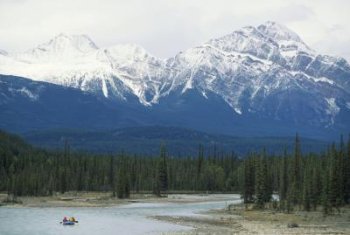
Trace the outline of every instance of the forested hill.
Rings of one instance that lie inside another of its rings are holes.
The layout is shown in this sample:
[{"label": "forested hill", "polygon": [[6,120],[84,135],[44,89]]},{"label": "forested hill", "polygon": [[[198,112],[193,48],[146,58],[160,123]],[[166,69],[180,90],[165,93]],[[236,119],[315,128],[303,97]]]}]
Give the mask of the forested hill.
[{"label": "forested hill", "polygon": [[2,155],[7,153],[5,152],[10,152],[18,155],[20,153],[18,152],[23,152],[30,151],[33,149],[32,146],[25,142],[21,137],[14,134],[11,134],[4,131],[0,130],[0,154]]},{"label": "forested hill", "polygon": [[[289,152],[293,150],[294,137],[236,137],[225,135],[211,134],[195,130],[176,127],[154,126],[149,126],[145,127],[136,127],[119,129],[107,131],[93,131],[66,129],[59,129],[42,131],[28,132],[22,135],[28,142],[36,146],[52,149],[63,149],[66,139],[73,150],[80,150],[93,153],[117,153],[123,151],[132,154],[140,154],[155,155],[159,154],[159,148],[161,144],[166,144],[169,155],[178,156],[195,155],[198,151],[198,145],[203,145],[206,154],[215,151],[229,153],[234,152],[240,155],[255,151],[261,151],[264,147],[271,153],[282,154],[286,148]],[[302,144],[303,152],[320,152],[326,150],[328,143],[320,140],[302,138]]]}]

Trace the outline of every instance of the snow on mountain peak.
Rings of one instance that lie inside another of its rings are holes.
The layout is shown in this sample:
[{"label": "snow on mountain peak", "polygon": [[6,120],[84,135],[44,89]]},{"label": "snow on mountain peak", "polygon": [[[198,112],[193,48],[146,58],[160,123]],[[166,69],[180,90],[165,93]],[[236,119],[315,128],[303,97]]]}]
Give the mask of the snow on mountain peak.
[{"label": "snow on mountain peak", "polygon": [[47,43],[41,45],[36,48],[40,49],[57,51],[61,50],[74,49],[79,51],[83,53],[87,53],[92,51],[98,49],[98,48],[94,42],[86,35],[82,34],[83,35],[70,35],[62,33],[56,36]]},{"label": "snow on mountain peak", "polygon": [[134,44],[120,44],[104,49],[108,51],[113,58],[118,59],[139,59],[143,60],[147,57],[152,57],[144,48],[138,45]]},{"label": "snow on mountain peak", "polygon": [[[0,61],[0,73],[17,75],[33,79],[34,80],[46,81],[57,84],[79,88],[85,91],[88,90],[96,92],[102,91],[105,97],[118,96],[123,98],[123,92],[132,92],[139,98],[141,103],[148,105],[151,102],[157,102],[160,86],[160,80],[164,72],[165,61],[157,58],[151,55],[144,49],[140,46],[133,44],[122,44],[104,48],[98,48],[88,36],[84,35],[75,35],[59,34],[48,42],[40,45],[33,49],[23,53],[14,54],[5,61]],[[153,91],[147,93],[150,88]]]},{"label": "snow on mountain peak", "polygon": [[302,41],[298,35],[294,32],[285,26],[272,21],[268,21],[258,26],[257,29],[265,35],[275,40],[292,40],[297,42],[301,42]]},{"label": "snow on mountain peak", "polygon": [[263,59],[276,58],[280,57],[278,44],[273,40],[266,36],[256,28],[252,26],[248,26],[238,30],[237,30],[232,33],[219,38],[211,40],[207,43],[218,49],[227,53],[235,53],[237,52],[242,53]]},{"label": "snow on mountain peak", "polygon": [[89,53],[98,49],[94,42],[86,35],[70,35],[61,33],[49,41],[34,48],[26,52],[15,55],[16,58],[23,61],[32,63],[33,62],[56,60],[60,60],[63,58],[78,56],[80,55]]},{"label": "snow on mountain peak", "polygon": [[[143,48],[134,44],[121,44],[104,48],[98,48],[87,35],[71,35],[61,34],[49,41],[25,53],[0,57],[0,73],[16,75],[82,89],[102,94],[109,98],[118,97],[124,99],[131,93],[137,96],[141,103],[148,106],[158,103],[161,98],[177,91],[184,93],[191,89],[197,89],[207,98],[206,94],[214,93],[223,98],[234,110],[238,114],[244,114],[250,110],[260,111],[259,102],[273,93],[302,85],[309,89],[307,86],[315,86],[318,90],[320,86],[338,87],[338,81],[346,88],[350,86],[343,80],[337,79],[336,73],[346,77],[350,74],[350,68],[346,61],[326,56],[318,56],[293,32],[287,28],[274,22],[269,21],[257,27],[248,26],[227,35],[211,40],[204,44],[187,50],[167,60],[163,60],[151,55]],[[245,108],[242,97],[246,98],[251,101],[249,109]]]},{"label": "snow on mountain peak", "polygon": [[313,51],[302,41],[298,35],[286,27],[277,23],[268,20],[267,22],[256,27],[252,26],[247,26],[230,34],[219,38],[210,40],[208,44],[210,44],[219,49],[228,52],[236,52],[245,53],[264,59],[273,60],[274,62],[283,63],[284,59],[289,59],[296,56],[300,51],[309,53],[313,55]]},{"label": "snow on mountain peak", "polygon": [[306,45],[297,34],[285,26],[271,21],[267,21],[267,22],[258,26],[257,28],[265,37],[269,38],[278,44],[279,50],[282,56],[288,60],[294,58],[301,52],[306,52],[312,55],[316,53]]}]

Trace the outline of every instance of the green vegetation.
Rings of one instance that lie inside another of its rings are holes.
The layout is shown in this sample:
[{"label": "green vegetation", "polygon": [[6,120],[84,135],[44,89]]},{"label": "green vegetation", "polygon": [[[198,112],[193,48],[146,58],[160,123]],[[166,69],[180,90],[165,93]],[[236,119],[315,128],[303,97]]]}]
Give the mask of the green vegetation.
[{"label": "green vegetation", "polygon": [[340,208],[346,204],[349,204],[349,178],[348,178],[350,166],[350,137],[346,148],[342,137],[338,149],[334,143],[328,149],[326,153],[322,154],[310,154],[302,155],[300,144],[300,140],[297,134],[295,141],[295,149],[293,154],[281,156],[274,156],[266,157],[264,152],[260,154],[255,154],[248,157],[243,161],[244,171],[244,176],[242,192],[245,203],[254,203],[256,209],[264,209],[267,205],[271,205],[271,198],[274,191],[279,195],[279,201],[273,201],[273,206],[281,211],[290,212],[296,209],[308,211],[315,210],[322,206],[324,214],[328,214],[334,211],[340,212]]},{"label": "green vegetation", "polygon": [[234,155],[225,155],[216,153],[212,156],[204,157],[173,157],[168,155],[165,146],[161,147],[159,156],[146,156],[128,155],[123,153],[106,155],[88,154],[80,152],[72,152],[66,141],[64,151],[48,151],[31,147],[22,141],[19,137],[0,132],[0,191],[6,191],[15,198],[19,196],[28,195],[37,196],[52,195],[56,192],[79,191],[110,191],[119,198],[127,198],[131,192],[148,191],[160,196],[169,190],[174,191],[238,191],[238,183],[231,179],[236,173],[241,161]]},{"label": "green vegetation", "polygon": [[[32,147],[16,136],[0,131],[0,191],[7,191],[15,201],[17,196],[30,195],[34,196],[45,195],[52,195],[56,192],[79,191],[109,191],[119,198],[128,198],[131,192],[149,191],[159,196],[169,191],[214,192],[241,192],[244,203],[253,203],[256,208],[264,209],[268,204],[281,211],[290,212],[296,209],[310,211],[322,207],[325,214],[337,211],[344,205],[350,203],[350,138],[346,146],[342,137],[339,146],[332,144],[324,154],[302,154],[300,138],[296,135],[294,151],[290,154],[286,151],[280,156],[268,154],[264,149],[261,153],[252,153],[243,158],[239,158],[233,154],[225,154],[222,150],[215,149],[205,156],[204,146],[200,145],[195,156],[180,156],[174,157],[168,154],[166,147],[162,144],[158,156],[129,155],[124,153],[107,155],[101,154],[90,154],[79,152],[72,152],[66,140],[63,151],[49,151]],[[273,200],[273,194],[279,194],[279,201]]]}]

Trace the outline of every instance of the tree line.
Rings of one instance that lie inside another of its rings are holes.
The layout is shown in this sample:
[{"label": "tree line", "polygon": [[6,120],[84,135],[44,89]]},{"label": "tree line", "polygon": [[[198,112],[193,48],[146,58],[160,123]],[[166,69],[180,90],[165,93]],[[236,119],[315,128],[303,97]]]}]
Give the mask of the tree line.
[{"label": "tree line", "polygon": [[[281,211],[290,212],[296,209],[309,211],[321,208],[326,215],[334,211],[339,211],[342,206],[350,203],[350,137],[347,146],[346,146],[342,137],[338,146],[332,144],[325,153],[319,154],[309,154],[303,155],[301,151],[300,140],[297,134],[295,141],[295,145],[293,154],[286,153],[282,156],[268,156],[264,150],[259,154],[254,154],[249,156],[243,161],[244,175],[242,195],[245,204],[253,204],[255,208],[262,209],[268,206],[271,206]],[[279,198],[273,198],[274,195]]]},{"label": "tree line", "polygon": [[9,195],[18,196],[29,195],[33,196],[52,195],[57,192],[62,193],[69,191],[110,191],[119,198],[128,198],[131,192],[152,192],[157,195],[163,194],[170,190],[175,191],[234,191],[238,192],[238,185],[234,177],[240,164],[241,160],[233,154],[227,155],[214,153],[210,156],[205,157],[203,147],[199,145],[198,156],[174,157],[168,155],[165,146],[161,146],[159,156],[142,156],[123,153],[110,155],[92,154],[71,151],[67,141],[63,151],[49,151],[32,147],[19,138],[0,131],[0,191],[7,191]]},{"label": "tree line", "polygon": [[200,145],[196,156],[173,157],[168,155],[165,146],[161,145],[159,156],[142,156],[123,153],[110,155],[92,154],[71,151],[69,143],[65,142],[64,151],[50,151],[33,147],[27,144],[19,137],[0,131],[0,191],[5,191],[14,197],[28,195],[35,196],[50,195],[72,191],[108,191],[118,198],[128,198],[131,192],[152,192],[159,196],[169,191],[206,192],[230,192],[241,193],[244,203],[251,203],[254,207],[262,209],[270,205],[279,210],[289,212],[296,209],[313,210],[320,208],[327,214],[350,202],[350,137],[346,145],[342,137],[339,144],[331,144],[326,152],[319,154],[302,154],[300,139],[296,136],[294,149],[291,154],[286,151],[281,155],[273,155],[264,150],[259,153],[251,153],[246,156],[239,157],[234,154],[225,154],[215,149],[209,154],[204,154],[204,147]]}]

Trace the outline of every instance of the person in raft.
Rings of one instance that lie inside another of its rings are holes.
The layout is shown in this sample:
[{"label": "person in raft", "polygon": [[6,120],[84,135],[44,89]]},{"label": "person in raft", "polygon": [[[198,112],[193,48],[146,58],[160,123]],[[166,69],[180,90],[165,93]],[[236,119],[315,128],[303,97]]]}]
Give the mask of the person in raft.
[{"label": "person in raft", "polygon": [[76,222],[76,219],[73,217],[72,216],[69,220],[72,222]]},{"label": "person in raft", "polygon": [[66,216],[65,218],[64,216],[63,221],[63,222],[67,222],[68,221]]}]

